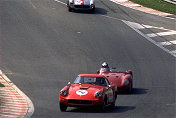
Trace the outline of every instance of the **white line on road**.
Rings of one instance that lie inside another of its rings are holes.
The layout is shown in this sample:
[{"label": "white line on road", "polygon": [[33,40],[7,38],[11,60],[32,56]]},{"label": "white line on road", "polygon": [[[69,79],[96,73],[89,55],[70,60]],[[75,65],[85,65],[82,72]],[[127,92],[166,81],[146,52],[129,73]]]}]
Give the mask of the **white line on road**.
[{"label": "white line on road", "polygon": [[161,42],[158,43],[161,45],[165,45],[163,46],[172,45],[176,44],[176,40],[172,40],[174,41]]},{"label": "white line on road", "polygon": [[122,22],[123,22],[134,30],[138,33],[149,41],[151,42],[162,49],[166,52],[170,54],[175,57],[176,57],[176,54],[169,50],[165,48],[164,47],[153,40],[148,36],[144,34],[140,31],[129,24],[128,25],[128,21],[122,20]]},{"label": "white line on road", "polygon": [[64,5],[68,5],[67,4],[63,2],[58,0],[53,0],[56,2],[60,3]]},{"label": "white line on road", "polygon": [[176,34],[176,31],[171,31],[167,32],[162,32],[156,33],[146,34],[147,36],[152,37],[163,36],[172,35]]},{"label": "white line on road", "polygon": [[[134,30],[142,36],[157,46],[161,48],[161,49],[175,57],[176,57],[176,55],[175,51],[171,51],[164,47],[162,47],[164,46],[159,43],[153,40],[148,36],[137,29],[142,29],[146,27],[142,27],[145,25],[141,25],[140,27],[140,24],[128,21],[119,19],[114,17],[112,17],[105,15],[101,15],[101,16],[112,19],[117,20],[119,20],[123,22]],[[169,30],[173,33],[173,31],[176,32],[173,30]],[[146,25],[148,28],[152,28],[150,27]],[[165,29],[161,27],[159,27],[162,29]]]},{"label": "white line on road", "polygon": [[29,0],[30,3],[34,9],[38,8],[33,4],[31,0]]}]

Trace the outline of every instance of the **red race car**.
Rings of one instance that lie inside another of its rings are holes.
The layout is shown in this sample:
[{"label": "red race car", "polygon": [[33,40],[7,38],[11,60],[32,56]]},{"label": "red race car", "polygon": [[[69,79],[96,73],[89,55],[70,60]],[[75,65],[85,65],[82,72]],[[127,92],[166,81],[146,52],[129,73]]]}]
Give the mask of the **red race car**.
[{"label": "red race car", "polygon": [[107,106],[115,106],[116,94],[115,93],[117,89],[115,86],[111,86],[107,78],[101,75],[97,74],[79,74],[76,78],[72,85],[70,82],[64,88],[63,87],[59,93],[60,110],[62,111],[66,111],[67,107],[79,107],[92,106],[96,106],[102,110]]},{"label": "red race car", "polygon": [[125,71],[122,69],[118,69],[114,68],[110,69],[107,63],[105,61],[102,65],[102,68],[99,70],[97,70],[97,74],[103,75],[103,76],[107,77],[107,78],[111,84],[112,84],[118,87],[118,92],[125,92],[130,93],[132,92],[133,84],[133,75],[131,70],[127,70]]}]

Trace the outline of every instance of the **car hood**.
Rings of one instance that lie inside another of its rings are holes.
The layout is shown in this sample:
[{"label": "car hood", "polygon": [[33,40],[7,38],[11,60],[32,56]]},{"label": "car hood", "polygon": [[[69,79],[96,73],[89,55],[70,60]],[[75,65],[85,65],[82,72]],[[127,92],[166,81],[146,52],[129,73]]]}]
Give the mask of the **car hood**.
[{"label": "car hood", "polygon": [[88,100],[93,99],[95,99],[95,93],[103,89],[104,88],[106,87],[102,86],[89,84],[72,84],[69,89],[69,96],[68,94],[69,99],[90,99]]},{"label": "car hood", "polygon": [[94,1],[92,0],[74,0],[74,4],[77,5],[90,5],[91,1]]}]

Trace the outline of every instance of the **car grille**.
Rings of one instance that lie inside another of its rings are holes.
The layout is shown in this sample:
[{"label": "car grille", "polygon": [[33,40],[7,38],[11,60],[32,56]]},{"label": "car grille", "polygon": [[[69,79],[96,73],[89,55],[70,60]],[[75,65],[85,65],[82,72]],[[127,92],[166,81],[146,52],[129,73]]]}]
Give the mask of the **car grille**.
[{"label": "car grille", "polygon": [[90,6],[88,5],[74,5],[75,8],[90,8]]},{"label": "car grille", "polygon": [[73,104],[85,104],[89,105],[92,104],[92,101],[88,100],[76,100],[70,99],[72,100],[68,100],[68,103]]}]

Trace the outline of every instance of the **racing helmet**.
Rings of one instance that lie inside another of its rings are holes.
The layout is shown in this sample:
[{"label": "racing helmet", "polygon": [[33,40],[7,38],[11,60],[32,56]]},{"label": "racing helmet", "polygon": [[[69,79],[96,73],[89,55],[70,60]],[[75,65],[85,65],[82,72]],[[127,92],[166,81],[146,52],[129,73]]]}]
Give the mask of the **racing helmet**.
[{"label": "racing helmet", "polygon": [[103,62],[102,64],[102,68],[109,68],[108,63],[107,62]]}]

